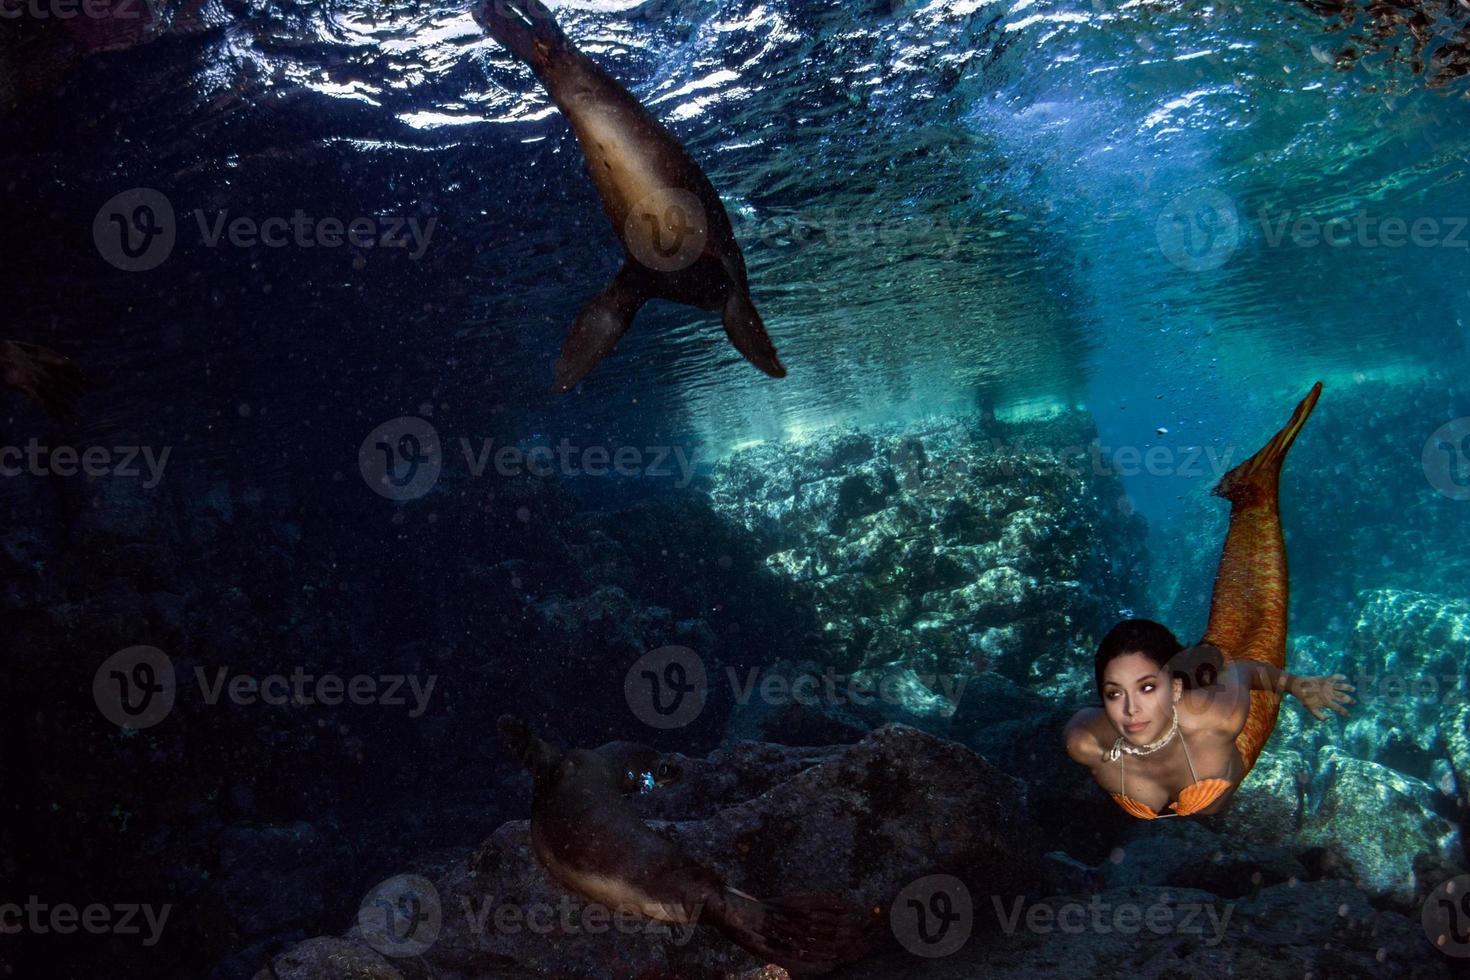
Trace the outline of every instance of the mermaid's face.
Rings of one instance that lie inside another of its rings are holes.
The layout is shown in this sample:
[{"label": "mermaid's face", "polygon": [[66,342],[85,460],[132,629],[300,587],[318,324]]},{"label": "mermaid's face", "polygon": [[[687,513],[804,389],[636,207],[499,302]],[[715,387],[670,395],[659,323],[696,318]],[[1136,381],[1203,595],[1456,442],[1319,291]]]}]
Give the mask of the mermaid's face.
[{"label": "mermaid's face", "polygon": [[1102,695],[1104,708],[1115,730],[1131,743],[1143,745],[1155,740],[1166,732],[1173,716],[1173,687],[1181,682],[1166,683],[1167,672],[1143,653],[1127,653],[1114,658],[1104,669]]}]

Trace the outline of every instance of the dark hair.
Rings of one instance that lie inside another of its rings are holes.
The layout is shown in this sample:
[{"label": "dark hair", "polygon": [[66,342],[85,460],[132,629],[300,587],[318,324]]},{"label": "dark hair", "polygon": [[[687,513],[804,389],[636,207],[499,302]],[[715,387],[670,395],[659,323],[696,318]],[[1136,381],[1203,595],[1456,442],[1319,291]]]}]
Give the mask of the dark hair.
[{"label": "dark hair", "polygon": [[1128,619],[1119,623],[1110,630],[1100,643],[1095,658],[1095,678],[1097,692],[1100,698],[1103,692],[1104,674],[1107,664],[1119,656],[1131,653],[1144,653],[1161,668],[1167,667],[1170,660],[1185,648],[1168,628],[1157,622],[1146,619]]}]

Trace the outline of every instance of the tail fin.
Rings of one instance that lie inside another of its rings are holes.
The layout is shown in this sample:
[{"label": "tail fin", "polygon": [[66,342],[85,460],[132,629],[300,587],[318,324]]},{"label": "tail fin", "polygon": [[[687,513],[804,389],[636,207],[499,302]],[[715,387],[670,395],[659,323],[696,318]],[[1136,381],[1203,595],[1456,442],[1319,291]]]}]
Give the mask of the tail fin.
[{"label": "tail fin", "polygon": [[573,387],[607,355],[627,331],[635,314],[649,298],[640,275],[628,261],[605,290],[582,309],[565,339],[561,353],[555,365],[552,392],[565,392]]},{"label": "tail fin", "polygon": [[66,417],[72,413],[76,400],[87,387],[84,376],[70,359],[48,348],[11,341],[0,341],[0,381],[26,395],[53,417]]},{"label": "tail fin", "polygon": [[878,920],[877,913],[858,908],[838,897],[826,895],[804,895],[762,900],[726,886],[719,908],[711,909],[715,925],[731,940],[749,952],[792,973],[825,973],[842,964],[857,960],[872,947],[872,927]]},{"label": "tail fin", "polygon": [[1281,468],[1287,453],[1315,405],[1322,390],[1322,382],[1318,381],[1297,406],[1289,421],[1255,454],[1225,474],[1211,493],[1223,497],[1238,505],[1249,505],[1274,502]]},{"label": "tail fin", "polygon": [[506,713],[498,718],[497,727],[508,751],[535,776],[540,776],[555,766],[558,756],[554,748],[534,734],[523,720]]},{"label": "tail fin", "polygon": [[773,342],[765,329],[746,288],[733,281],[723,311],[723,324],[730,341],[745,358],[768,375],[779,378],[786,376],[786,369],[779,359]]},{"label": "tail fin", "polygon": [[514,55],[535,69],[545,68],[552,52],[569,48],[571,44],[561,30],[552,13],[540,0],[482,0],[474,10],[474,18],[490,34]]}]

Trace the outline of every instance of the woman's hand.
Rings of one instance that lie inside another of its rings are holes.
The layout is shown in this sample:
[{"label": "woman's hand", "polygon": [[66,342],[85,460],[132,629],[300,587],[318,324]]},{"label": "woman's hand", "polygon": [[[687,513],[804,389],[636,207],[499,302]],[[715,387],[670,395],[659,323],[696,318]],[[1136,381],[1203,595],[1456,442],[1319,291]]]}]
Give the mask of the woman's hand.
[{"label": "woman's hand", "polygon": [[1356,689],[1346,681],[1346,676],[1340,673],[1327,676],[1294,676],[1288,687],[1288,692],[1298,698],[1317,720],[1327,720],[1321,709],[1330,709],[1345,717],[1349,714],[1343,705],[1356,702],[1347,692]]}]

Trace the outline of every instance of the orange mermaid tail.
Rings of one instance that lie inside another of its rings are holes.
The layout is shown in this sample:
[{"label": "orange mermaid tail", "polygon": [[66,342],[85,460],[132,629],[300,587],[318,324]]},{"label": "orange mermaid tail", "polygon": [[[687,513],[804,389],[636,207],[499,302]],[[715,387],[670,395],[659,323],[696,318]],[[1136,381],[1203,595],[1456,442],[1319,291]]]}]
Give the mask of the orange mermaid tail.
[{"label": "orange mermaid tail", "polygon": [[[1254,455],[1224,475],[1212,492],[1231,501],[1230,522],[1214,587],[1208,624],[1203,641],[1219,647],[1226,660],[1255,659],[1285,670],[1288,594],[1288,572],[1278,504],[1279,475],[1287,452],[1316,403],[1323,386],[1319,380],[1297,406],[1288,423]],[[1253,689],[1248,718],[1235,743],[1244,761],[1242,781],[1254,765],[1276,723],[1282,695]]]}]

